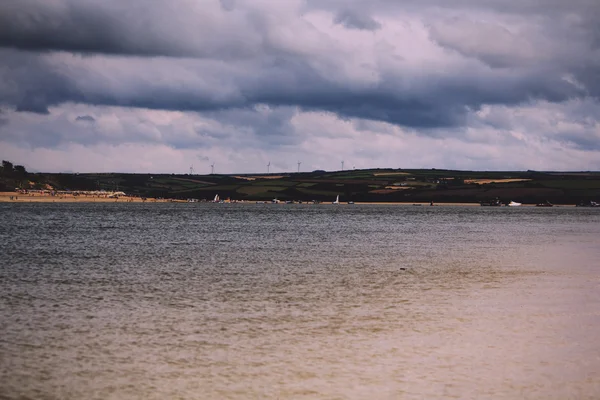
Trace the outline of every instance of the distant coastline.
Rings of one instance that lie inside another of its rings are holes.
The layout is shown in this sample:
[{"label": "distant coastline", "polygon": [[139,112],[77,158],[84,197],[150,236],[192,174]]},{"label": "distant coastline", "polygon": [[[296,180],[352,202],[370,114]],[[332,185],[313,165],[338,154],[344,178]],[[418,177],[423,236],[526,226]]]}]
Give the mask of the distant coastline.
[{"label": "distant coastline", "polygon": [[331,203],[338,198],[340,203],[370,204],[419,204],[424,206],[449,204],[474,205],[493,202],[503,204],[520,203],[525,206],[538,204],[583,205],[600,202],[600,172],[478,171],[431,169],[376,169],[302,172],[255,174],[173,174],[97,173],[29,173],[21,166],[4,161],[0,174],[0,192],[8,193],[0,197],[0,201],[101,202],[210,202],[217,198],[233,202]]},{"label": "distant coastline", "polygon": [[[115,197],[109,197],[105,195],[81,195],[65,194],[55,195],[31,193],[25,194],[18,192],[0,192],[0,203],[122,203],[188,203],[188,200],[157,198],[146,198],[126,195]],[[353,205],[377,205],[429,207],[432,207],[431,203],[418,202],[420,203],[402,202],[358,202]],[[479,207],[481,203],[473,202],[439,202],[432,205],[435,207],[453,206],[468,207]],[[253,201],[242,201],[234,201],[230,204],[257,204]],[[557,204],[556,207],[574,207],[574,204]],[[317,204],[319,206],[328,206],[333,204],[326,202]],[[535,207],[535,204],[523,204],[522,207]],[[313,204],[305,202],[299,205],[314,206]],[[280,202],[274,206],[285,206],[285,202]],[[344,205],[353,206],[345,202],[341,202],[340,205]],[[272,204],[270,202],[262,204]]]}]

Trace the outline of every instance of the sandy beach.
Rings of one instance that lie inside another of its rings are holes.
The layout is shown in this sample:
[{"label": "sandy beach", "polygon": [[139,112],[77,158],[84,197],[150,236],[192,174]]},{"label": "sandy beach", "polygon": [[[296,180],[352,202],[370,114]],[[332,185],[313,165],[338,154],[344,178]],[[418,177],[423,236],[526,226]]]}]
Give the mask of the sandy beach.
[{"label": "sandy beach", "polygon": [[127,203],[180,202],[184,200],[165,199],[145,198],[131,196],[126,196],[110,197],[107,195],[85,195],[81,194],[77,195],[69,194],[57,194],[53,195],[46,193],[29,193],[7,192],[0,192],[0,202],[16,202],[20,203],[31,202],[63,202],[67,203],[76,202],[110,202]]}]

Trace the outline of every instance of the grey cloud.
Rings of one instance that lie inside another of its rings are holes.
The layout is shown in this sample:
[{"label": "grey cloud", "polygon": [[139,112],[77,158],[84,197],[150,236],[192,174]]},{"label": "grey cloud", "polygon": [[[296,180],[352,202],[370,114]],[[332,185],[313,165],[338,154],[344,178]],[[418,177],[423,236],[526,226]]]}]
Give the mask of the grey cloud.
[{"label": "grey cloud", "polygon": [[0,79],[0,105],[15,107],[18,111],[45,114],[49,113],[48,107],[64,101],[83,101],[81,94],[72,80],[62,72],[49,65],[42,59],[34,54],[29,54],[0,48],[0,74],[4,79]]},{"label": "grey cloud", "polygon": [[220,3],[222,8],[227,11],[232,11],[235,7],[235,0],[219,0]]},{"label": "grey cloud", "polygon": [[84,115],[82,116],[77,116],[75,119],[75,121],[94,122],[97,120],[93,117],[88,115]]},{"label": "grey cloud", "polygon": [[16,110],[19,112],[28,112],[40,114],[44,114],[46,115],[50,113],[47,106],[44,101],[37,99],[29,99],[25,102],[16,105]]},{"label": "grey cloud", "polygon": [[[0,46],[32,50],[62,50],[84,52],[99,52],[149,54],[157,54],[157,51],[151,51],[143,41],[136,43],[135,49],[130,47],[130,36],[117,22],[116,15],[110,15],[106,10],[90,1],[72,2],[41,2],[29,0],[10,0],[0,3]],[[164,45],[159,41],[151,46],[158,50]],[[137,11],[133,8],[128,11],[133,14]]]},{"label": "grey cloud", "polygon": [[495,74],[486,70],[472,76],[432,73],[425,79],[416,79],[408,86],[393,72],[382,74],[378,84],[357,86],[348,81],[335,81],[330,78],[336,71],[317,70],[305,60],[293,58],[255,64],[224,65],[198,61],[155,60],[151,65],[129,59],[115,64],[105,63],[97,70],[89,60],[82,60],[63,72],[56,68],[56,62],[42,59],[32,54],[16,54],[28,66],[23,70],[9,69],[7,75],[14,90],[0,92],[0,102],[25,110],[47,111],[47,107],[69,102],[142,108],[207,112],[230,109],[243,109],[260,103],[272,106],[296,106],[306,110],[320,110],[335,113],[343,117],[353,117],[383,121],[406,126],[427,128],[462,125],[468,109],[477,109],[482,104],[515,104],[535,98],[562,101],[581,94],[579,90],[550,71],[546,74],[526,73],[514,74]]},{"label": "grey cloud", "polygon": [[246,22],[235,18],[225,21],[218,15],[225,9],[232,9],[234,0],[222,0],[222,7],[213,7],[214,2],[195,2],[187,0],[176,2],[150,2],[142,0],[132,0],[125,2],[110,0],[103,1],[85,0],[57,0],[52,2],[41,0],[3,0],[0,4],[0,46],[33,51],[67,51],[88,54],[98,53],[147,56],[208,57],[238,58],[250,55],[255,50],[260,39],[248,31],[249,25],[243,31],[235,30]]},{"label": "grey cloud", "polygon": [[206,117],[213,118],[242,132],[246,130],[264,143],[265,147],[297,144],[300,139],[296,133],[295,129],[291,123],[292,118],[297,114],[297,110],[293,107],[278,107],[274,108],[263,106],[259,106],[255,109],[227,110],[214,112],[204,113]]},{"label": "grey cloud", "polygon": [[[559,104],[555,103],[541,102],[520,107],[509,107],[505,106],[487,107],[486,112],[481,115],[471,115],[469,123],[471,134],[467,139],[471,142],[490,142],[503,145],[521,141],[531,139],[546,143],[557,142],[574,149],[588,151],[600,151],[600,122],[597,117],[600,113],[600,103],[590,98],[581,100],[571,100]],[[482,129],[485,134],[480,134]]]},{"label": "grey cloud", "polygon": [[166,115],[168,123],[161,123],[162,118],[152,118],[145,109],[130,110],[113,107],[94,107],[95,118],[87,114],[76,115],[90,106],[77,106],[79,112],[68,112],[68,106],[62,106],[56,113],[44,118],[10,111],[6,113],[6,121],[12,120],[11,128],[3,129],[0,118],[0,140],[15,144],[29,143],[31,147],[57,148],[69,143],[90,146],[105,144],[116,146],[129,143],[163,144],[175,149],[206,148],[226,145],[236,151],[240,151],[255,148],[258,143],[261,148],[275,148],[299,144],[304,135],[297,133],[291,121],[298,112],[295,107],[282,107],[272,108],[265,106],[242,109],[218,110],[201,113],[185,113],[182,117],[179,112]]},{"label": "grey cloud", "polygon": [[577,79],[584,87],[587,92],[592,96],[596,98],[600,98],[600,55],[594,60],[593,60],[586,65],[579,65],[573,68],[573,74]]},{"label": "grey cloud", "polygon": [[[36,156],[22,156],[40,163],[49,154],[57,154],[65,149],[75,148],[78,155],[91,151],[117,151],[122,157],[134,159],[153,148],[164,148],[166,157],[188,152],[189,159],[179,167],[186,172],[192,163],[197,171],[210,171],[209,166],[202,167],[202,155],[217,162],[217,172],[253,172],[265,170],[267,161],[272,160],[271,171],[276,167],[284,169],[277,160],[289,160],[289,169],[295,170],[297,159],[303,160],[302,169],[317,169],[316,164],[325,169],[339,168],[339,161],[333,162],[330,158],[346,160],[346,166],[390,166],[407,167],[423,166],[497,169],[504,168],[534,168],[528,157],[543,162],[545,168],[593,169],[598,164],[597,129],[592,120],[598,113],[600,104],[589,99],[558,104],[533,103],[526,107],[492,107],[493,114],[500,110],[498,129],[489,129],[469,120],[471,136],[465,137],[461,128],[440,129],[447,134],[435,137],[455,137],[459,140],[443,141],[417,134],[413,131],[376,129],[387,124],[353,120],[349,123],[337,124],[332,116],[325,117],[328,122],[324,123],[322,118],[300,113],[293,109],[246,109],[236,116],[236,109],[202,113],[155,113],[147,110],[66,105],[58,107],[47,117],[6,111],[5,115],[12,121],[9,127],[0,127],[0,149],[22,148],[19,154],[32,154],[41,148],[54,150],[37,152]],[[270,126],[266,122],[269,118],[283,121],[283,132],[290,140],[277,144],[276,132],[262,132]],[[69,162],[72,170],[93,169],[82,156]],[[92,113],[98,121],[94,124],[78,124],[73,121],[77,115],[86,115]],[[228,134],[220,137],[200,136],[193,130],[201,127]],[[366,134],[356,134],[358,128],[379,132],[375,140]],[[320,126],[327,131],[340,131],[340,136],[333,135],[323,138]],[[523,133],[527,136],[522,140],[511,136],[511,132]],[[402,162],[397,165],[399,149],[412,149],[402,152]],[[555,158],[553,149],[559,150],[562,161]],[[443,144],[445,152],[430,151]],[[138,168],[124,162],[120,168]],[[169,172],[173,165],[159,166]],[[224,167],[227,157],[231,163],[228,169]],[[562,127],[563,122],[576,122]],[[489,117],[482,117],[482,122],[489,121]],[[467,159],[477,161],[466,165]],[[147,167],[156,172],[157,166]],[[49,170],[39,164],[38,169]]]},{"label": "grey cloud", "polygon": [[388,14],[400,11],[421,12],[428,9],[442,9],[446,14],[448,10],[454,10],[459,13],[487,10],[491,10],[496,13],[527,15],[563,15],[570,12],[581,11],[583,15],[598,11],[598,0],[574,0],[570,1],[558,0],[507,0],[503,1],[495,0],[454,0],[450,2],[442,0],[371,0],[367,2],[363,0],[305,0],[308,8],[335,10],[349,7],[370,10],[379,10]]},{"label": "grey cloud", "polygon": [[103,135],[96,130],[86,129],[83,124],[77,124],[63,116],[59,116],[49,115],[40,121],[39,116],[34,116],[23,115],[17,118],[11,118],[11,113],[9,112],[6,117],[11,123],[5,127],[0,126],[0,140],[19,145],[25,145],[33,149],[38,148],[55,148],[66,143],[75,143],[87,145],[91,145],[101,143],[107,143],[118,144],[109,136]]},{"label": "grey cloud", "polygon": [[252,108],[208,111],[201,114],[203,119],[211,120],[213,124],[202,126],[196,129],[198,137],[192,139],[188,138],[180,138],[173,145],[178,148],[186,148],[192,144],[208,148],[218,142],[228,141],[232,147],[242,150],[255,142],[260,143],[262,148],[273,148],[298,144],[302,139],[291,123],[292,118],[298,113],[294,107],[283,107],[271,108],[265,105]]},{"label": "grey cloud", "polygon": [[347,28],[352,29],[367,30],[372,31],[377,30],[381,28],[381,24],[370,16],[364,13],[359,11],[345,10],[341,10],[335,15],[334,20],[335,23],[342,25]]},{"label": "grey cloud", "polygon": [[[290,17],[292,12],[249,6],[250,2],[226,0],[218,2],[153,2],[134,0],[128,2],[83,0],[5,0],[0,4],[0,50],[0,104],[24,111],[48,114],[48,107],[72,103],[200,112],[210,116],[232,118],[232,124],[238,126],[248,122],[256,127],[257,134],[271,135],[286,143],[293,134],[289,126],[290,115],[277,114],[258,118],[252,108],[261,103],[280,110],[295,109],[333,112],[341,117],[377,120],[420,129],[426,133],[435,128],[465,126],[469,112],[487,104],[520,104],[537,99],[559,102],[585,96],[600,97],[600,57],[591,50],[594,23],[581,24],[578,43],[567,57],[552,51],[536,53],[536,41],[528,37],[518,37],[497,22],[482,23],[472,18],[444,20],[432,11],[423,15],[423,21],[430,25],[432,38],[442,46],[458,53],[465,61],[454,61],[448,69],[424,62],[418,72],[402,63],[388,65],[378,61],[375,66],[378,79],[360,84],[339,72],[352,61],[353,54],[340,50],[337,42],[296,16],[291,20],[279,20],[280,14]],[[404,11],[417,12],[425,8],[448,7],[448,3],[434,0],[401,2],[378,0],[371,2],[325,0],[319,3],[308,1],[306,8],[325,8],[338,23],[353,29],[384,29],[375,18],[389,18]],[[542,14],[543,33],[553,29],[551,16],[568,7],[573,13],[593,19],[592,2],[582,0],[569,3],[552,0],[546,1],[502,1],[503,13]],[[500,2],[460,0],[452,5],[463,13],[471,7],[499,14]],[[288,29],[288,22],[302,26],[305,34],[286,41],[281,38],[296,32]],[[561,79],[564,73],[571,73],[584,85],[585,91]],[[556,38],[572,29],[572,25],[556,26]],[[84,58],[55,50],[92,55]],[[558,42],[557,47],[567,46],[569,42]],[[377,61],[388,54],[377,54]]]},{"label": "grey cloud", "polygon": [[353,125],[356,130],[361,131],[371,131],[375,132],[388,134],[392,134],[394,130],[392,126],[388,124],[384,124],[376,122],[369,120],[365,120],[360,119],[353,121]]},{"label": "grey cloud", "polygon": [[455,18],[433,22],[430,27],[430,37],[444,47],[452,49],[467,57],[474,57],[493,67],[499,68],[504,67],[513,67],[527,65],[536,61],[536,50],[531,45],[529,41],[517,36],[504,27],[488,22],[484,22],[455,17]]},{"label": "grey cloud", "polygon": [[579,131],[571,132],[567,131],[565,132],[561,132],[554,137],[559,140],[563,142],[568,145],[580,150],[589,151],[600,151],[600,135],[590,135],[590,132],[577,132]]},{"label": "grey cloud", "polygon": [[[276,49],[276,36],[269,29],[280,17],[270,4],[263,5],[249,1],[224,0],[197,2],[190,0],[171,2],[132,0],[125,2],[114,0],[55,0],[51,2],[43,0],[3,0],[0,4],[0,46],[40,51],[53,50],[78,52],[149,56],[192,57],[230,59],[260,56],[285,49]],[[421,13],[428,19],[432,10],[451,10],[455,14],[463,14],[479,10],[501,14],[510,13],[521,15],[549,16],[555,18],[566,13],[577,15],[582,19],[581,28],[589,31],[591,36],[598,38],[598,6],[596,0],[576,0],[568,2],[561,0],[484,1],[460,0],[450,3],[439,0],[405,1],[376,0],[368,2],[353,0],[306,0],[305,10],[325,9],[332,13],[335,22],[352,29],[378,30],[382,27],[375,17],[379,16],[388,17],[406,12]],[[287,8],[294,9],[294,2],[290,2]]]},{"label": "grey cloud", "polygon": [[3,126],[8,124],[8,119],[4,117],[5,112],[1,109],[0,110],[0,129]]}]

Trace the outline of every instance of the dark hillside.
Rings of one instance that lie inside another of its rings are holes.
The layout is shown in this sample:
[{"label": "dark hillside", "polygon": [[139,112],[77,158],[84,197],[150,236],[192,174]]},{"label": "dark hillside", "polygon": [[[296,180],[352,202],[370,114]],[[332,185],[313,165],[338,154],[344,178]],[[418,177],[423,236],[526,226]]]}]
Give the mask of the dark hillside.
[{"label": "dark hillside", "polygon": [[71,174],[63,173],[29,173],[21,166],[3,160],[0,172],[0,191],[12,191],[16,188],[52,190],[90,190],[123,191],[131,195],[180,199],[196,198],[210,200],[217,194],[223,199],[255,201],[283,200],[304,201],[317,200],[326,202],[333,201],[338,194],[341,201],[372,202],[478,202],[497,198],[504,202],[536,203],[545,201],[566,204],[600,200],[600,172],[482,171],[469,171],[434,169],[423,170],[413,169],[375,169],[346,171],[276,174],[201,175],[102,173]]}]

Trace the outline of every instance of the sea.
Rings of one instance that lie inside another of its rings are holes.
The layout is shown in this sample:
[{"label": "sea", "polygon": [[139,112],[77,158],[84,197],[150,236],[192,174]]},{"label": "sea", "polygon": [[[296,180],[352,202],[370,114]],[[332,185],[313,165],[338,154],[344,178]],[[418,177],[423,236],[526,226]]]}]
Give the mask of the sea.
[{"label": "sea", "polygon": [[600,208],[473,207],[459,206],[164,203],[4,203],[0,205],[0,400],[152,399],[600,399]]}]

